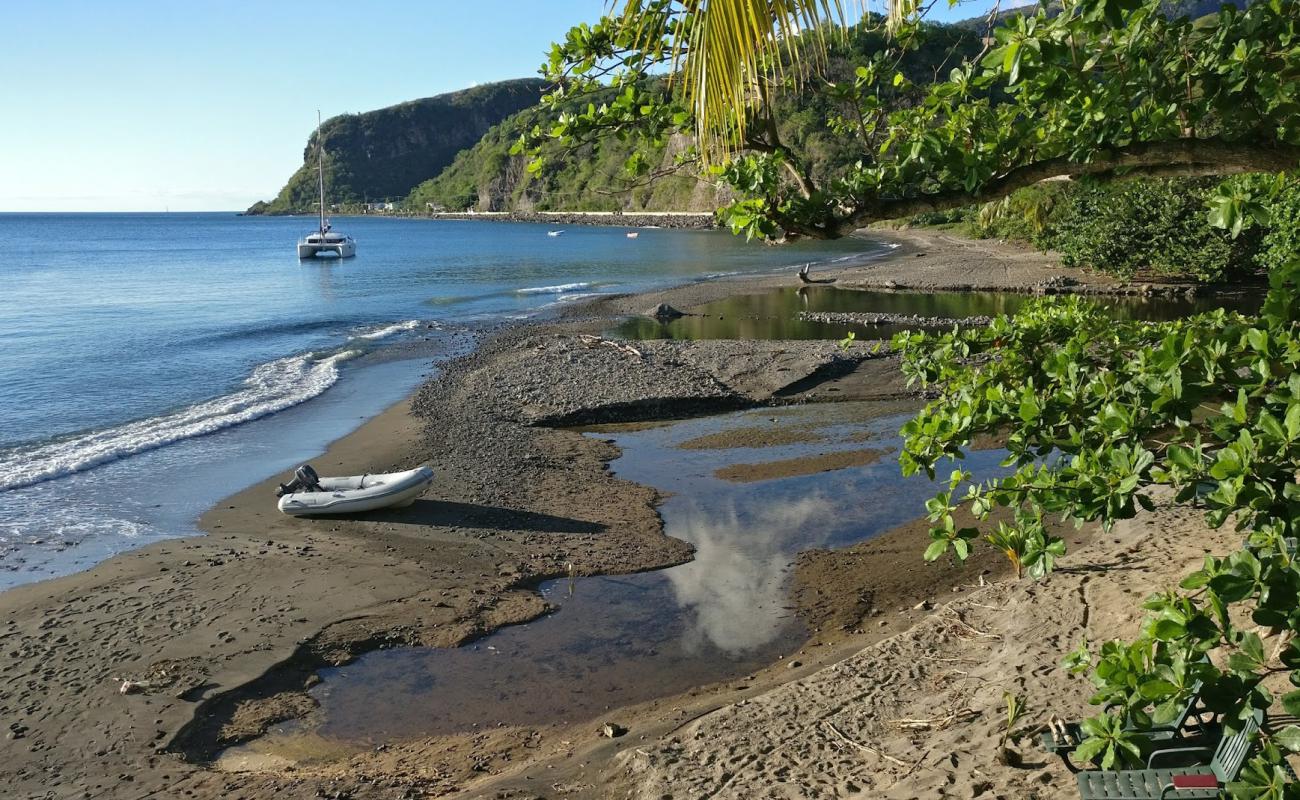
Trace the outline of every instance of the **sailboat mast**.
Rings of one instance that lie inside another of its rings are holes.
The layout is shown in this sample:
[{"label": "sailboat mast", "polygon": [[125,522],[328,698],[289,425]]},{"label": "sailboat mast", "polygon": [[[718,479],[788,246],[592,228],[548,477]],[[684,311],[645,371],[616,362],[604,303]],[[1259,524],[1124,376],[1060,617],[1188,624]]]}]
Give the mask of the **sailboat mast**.
[{"label": "sailboat mast", "polygon": [[325,200],[323,169],[323,142],[321,138],[321,114],[318,108],[318,123],[317,134],[318,156],[318,178],[320,195],[319,216],[319,229],[322,235],[325,233],[325,218],[324,214]]}]

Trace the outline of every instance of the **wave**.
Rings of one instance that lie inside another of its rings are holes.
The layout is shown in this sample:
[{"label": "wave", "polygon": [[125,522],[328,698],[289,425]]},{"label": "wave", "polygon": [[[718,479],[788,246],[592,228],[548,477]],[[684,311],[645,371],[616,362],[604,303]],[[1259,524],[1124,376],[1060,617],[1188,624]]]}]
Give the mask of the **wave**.
[{"label": "wave", "polygon": [[588,282],[578,282],[572,283],[549,286],[522,288],[515,291],[518,294],[528,295],[535,294],[543,294],[552,293],[557,294],[576,291],[589,288],[592,284]]},{"label": "wave", "polygon": [[353,334],[352,339],[378,340],[399,333],[415,329],[423,323],[419,320],[408,320],[403,322],[395,323],[383,326],[371,331]]},{"label": "wave", "polygon": [[303,334],[318,334],[331,332],[348,323],[344,319],[321,319],[268,324],[256,323],[236,326],[230,329],[191,338],[190,343],[203,343],[232,341],[280,336],[293,336]]},{"label": "wave", "polygon": [[55,551],[70,545],[80,543],[95,537],[139,539],[155,532],[153,528],[145,523],[100,513],[89,512],[84,506],[44,503],[35,509],[42,523],[39,533],[32,533],[31,519],[25,514],[14,520],[0,521],[0,553],[4,547],[17,548],[43,545]]},{"label": "wave", "polygon": [[356,349],[319,356],[313,353],[279,359],[259,365],[237,390],[229,394],[192,405],[175,412],[52,442],[0,451],[0,490],[14,489],[39,483],[183,440],[208,434],[265,416],[299,404],[322,393],[337,381],[339,364],[360,354]]}]

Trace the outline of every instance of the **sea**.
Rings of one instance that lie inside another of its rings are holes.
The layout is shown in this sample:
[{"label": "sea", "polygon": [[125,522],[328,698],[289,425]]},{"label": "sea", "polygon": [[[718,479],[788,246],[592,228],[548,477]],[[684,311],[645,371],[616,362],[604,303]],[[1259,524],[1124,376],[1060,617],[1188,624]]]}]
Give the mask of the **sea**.
[{"label": "sea", "polygon": [[305,460],[410,393],[423,379],[437,380],[438,364],[471,348],[482,331],[510,321],[541,318],[584,298],[720,277],[786,270],[809,261],[815,266],[884,253],[887,246],[860,238],[769,247],[716,231],[641,229],[634,239],[621,227],[570,227],[557,237],[543,224],[366,217],[337,219],[334,227],[358,239],[355,259],[298,261],[293,244],[316,225],[314,218],[245,217],[230,213],[48,214],[0,213],[0,589],[67,574],[160,539],[196,534],[196,518],[223,497]]}]

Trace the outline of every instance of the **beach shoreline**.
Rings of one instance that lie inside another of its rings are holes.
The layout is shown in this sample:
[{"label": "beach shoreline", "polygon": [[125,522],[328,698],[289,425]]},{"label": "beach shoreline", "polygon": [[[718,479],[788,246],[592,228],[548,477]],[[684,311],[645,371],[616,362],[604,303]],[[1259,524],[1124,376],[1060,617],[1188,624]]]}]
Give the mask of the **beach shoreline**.
[{"label": "beach shoreline", "polygon": [[[501,328],[470,353],[442,366],[439,378],[331,445],[314,463],[327,470],[382,472],[417,461],[433,461],[439,476],[432,491],[411,510],[347,520],[287,518],[273,509],[275,475],[223,500],[200,519],[207,536],[168,540],[115,557],[86,571],[0,593],[7,623],[0,640],[0,711],[14,721],[1,774],[17,796],[110,796],[190,792],[195,797],[278,794],[308,797],[344,781],[348,796],[368,796],[367,769],[413,791],[448,793],[514,764],[537,731],[503,730],[402,746],[389,759],[286,772],[224,773],[205,766],[218,752],[312,708],[307,692],[317,667],[344,663],[371,649],[398,646],[456,646],[547,611],[534,589],[540,581],[564,575],[618,574],[663,568],[690,559],[690,547],[663,534],[657,490],[618,479],[606,467],[618,452],[606,442],[563,429],[568,425],[665,418],[781,403],[842,399],[894,400],[912,397],[893,362],[859,349],[845,355],[831,342],[637,342],[637,361],[600,342],[611,320],[667,303],[685,311],[724,296],[798,285],[793,273],[724,278],[632,295],[602,297],[563,308],[552,319]],[[967,591],[1000,568],[991,560],[918,572],[917,526],[904,527],[866,543],[861,567],[832,580],[826,556],[805,557],[801,568],[808,581],[833,583],[840,598],[798,599],[803,612],[828,622],[795,667],[770,668],[743,687],[702,687],[691,701],[667,699],[627,713],[651,730],[680,723],[680,708],[735,702],[813,672],[925,618],[925,601],[955,586]],[[1045,258],[984,246],[976,251],[919,233],[881,235],[899,246],[890,256],[819,270],[845,287],[874,285],[934,292],[938,274],[960,265],[973,286],[1025,287],[1067,273]],[[874,581],[885,588],[867,608],[848,594],[855,584]],[[445,764],[439,776],[395,763],[399,753]],[[574,731],[545,732],[552,744]]]}]

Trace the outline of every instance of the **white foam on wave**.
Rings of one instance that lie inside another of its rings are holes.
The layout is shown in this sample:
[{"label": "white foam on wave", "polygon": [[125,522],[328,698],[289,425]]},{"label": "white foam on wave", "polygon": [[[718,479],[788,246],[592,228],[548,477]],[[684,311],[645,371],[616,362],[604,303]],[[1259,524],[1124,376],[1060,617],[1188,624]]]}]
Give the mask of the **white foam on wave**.
[{"label": "white foam on wave", "polygon": [[608,296],[609,292],[581,292],[583,293],[567,294],[555,302],[558,304],[569,304],[591,298]]},{"label": "white foam on wave", "polygon": [[577,282],[573,283],[548,286],[523,288],[516,290],[516,293],[525,295],[536,294],[558,294],[582,290],[591,287],[590,282]]},{"label": "white foam on wave", "polygon": [[17,547],[43,547],[54,550],[62,549],[82,542],[95,536],[112,538],[139,539],[154,532],[149,526],[137,521],[100,514],[88,514],[84,506],[56,506],[39,508],[41,525],[40,533],[32,533],[32,519],[0,520],[0,546]]},{"label": "white foam on wave", "polygon": [[211,433],[262,417],[301,403],[322,393],[338,380],[338,364],[360,354],[355,349],[319,357],[308,354],[279,359],[259,365],[236,392],[195,404],[175,412],[43,444],[0,451],[0,491],[28,486],[186,439]]},{"label": "white foam on wave", "polygon": [[418,327],[422,324],[420,320],[408,320],[406,321],[383,326],[371,331],[356,334],[352,335],[354,339],[376,340],[383,339],[398,333],[412,330]]}]

